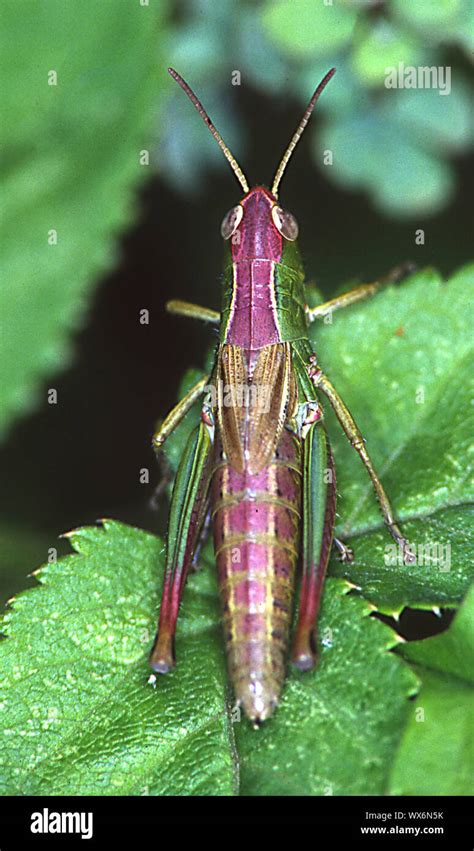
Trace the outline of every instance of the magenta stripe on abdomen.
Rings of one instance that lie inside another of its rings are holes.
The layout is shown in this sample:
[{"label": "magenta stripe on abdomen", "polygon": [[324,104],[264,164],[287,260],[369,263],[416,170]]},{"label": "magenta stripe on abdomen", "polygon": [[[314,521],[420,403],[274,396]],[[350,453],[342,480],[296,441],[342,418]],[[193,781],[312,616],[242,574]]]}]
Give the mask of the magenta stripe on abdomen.
[{"label": "magenta stripe on abdomen", "polygon": [[285,672],[299,542],[301,487],[301,447],[298,439],[284,428],[278,448],[271,463],[258,474],[238,473],[226,463],[219,464],[214,473],[211,489],[214,541],[223,614],[229,673],[237,700],[251,719],[263,720],[271,714],[278,700]]}]

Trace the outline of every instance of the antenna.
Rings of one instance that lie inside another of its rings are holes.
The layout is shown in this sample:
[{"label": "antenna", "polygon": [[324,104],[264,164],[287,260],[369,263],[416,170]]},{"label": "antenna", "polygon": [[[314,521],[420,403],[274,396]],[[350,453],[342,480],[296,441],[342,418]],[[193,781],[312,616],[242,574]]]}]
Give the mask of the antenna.
[{"label": "antenna", "polygon": [[297,144],[301,137],[310,117],[316,103],[320,95],[337,70],[334,66],[324,77],[316,89],[300,122],[284,154],[276,172],[271,191],[275,198],[277,198],[278,188],[287,165]]},{"label": "antenna", "polygon": [[225,144],[221,136],[205,111],[203,106],[190,87],[181,76],[180,74],[170,67],[168,71],[171,76],[180,86],[191,101],[199,113],[223,152],[239,182],[245,194],[250,190],[246,179],[241,169],[229,148]]}]

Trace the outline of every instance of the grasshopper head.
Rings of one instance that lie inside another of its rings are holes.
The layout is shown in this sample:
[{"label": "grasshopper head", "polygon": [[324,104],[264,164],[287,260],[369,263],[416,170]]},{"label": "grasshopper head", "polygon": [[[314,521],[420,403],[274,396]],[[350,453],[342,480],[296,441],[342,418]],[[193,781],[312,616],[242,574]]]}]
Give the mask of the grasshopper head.
[{"label": "grasshopper head", "polygon": [[282,250],[282,241],[296,241],[298,234],[298,225],[293,215],[279,206],[276,197],[265,186],[256,186],[246,193],[239,204],[232,208],[223,219],[221,227],[221,234],[224,240],[232,240],[234,259],[257,258],[261,257],[276,261],[280,259]]}]

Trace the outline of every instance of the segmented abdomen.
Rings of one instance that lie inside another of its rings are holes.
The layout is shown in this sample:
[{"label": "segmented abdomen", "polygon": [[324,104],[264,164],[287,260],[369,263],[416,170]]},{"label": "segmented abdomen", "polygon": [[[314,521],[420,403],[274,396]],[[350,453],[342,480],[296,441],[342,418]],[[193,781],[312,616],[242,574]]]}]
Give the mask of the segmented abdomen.
[{"label": "segmented abdomen", "polygon": [[[258,473],[238,472],[224,460],[217,464],[211,487],[214,542],[223,615],[229,673],[237,701],[252,720],[263,720],[270,715],[277,703],[284,678],[299,544],[301,488],[301,442],[296,436],[284,429],[271,463]],[[217,458],[221,455],[220,447],[216,444]]]}]

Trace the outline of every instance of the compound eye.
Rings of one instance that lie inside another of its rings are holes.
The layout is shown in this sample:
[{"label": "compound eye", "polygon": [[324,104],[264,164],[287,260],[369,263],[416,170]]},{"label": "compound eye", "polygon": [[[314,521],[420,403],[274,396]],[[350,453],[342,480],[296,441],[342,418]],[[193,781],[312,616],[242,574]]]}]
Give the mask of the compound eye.
[{"label": "compound eye", "polygon": [[241,221],[243,216],[243,207],[239,204],[230,210],[223,219],[221,226],[221,234],[224,240],[228,240],[235,232]]},{"label": "compound eye", "polygon": [[297,239],[299,230],[297,222],[293,215],[278,206],[273,206],[272,211],[272,217],[274,225],[282,236],[289,241],[294,241]]}]

